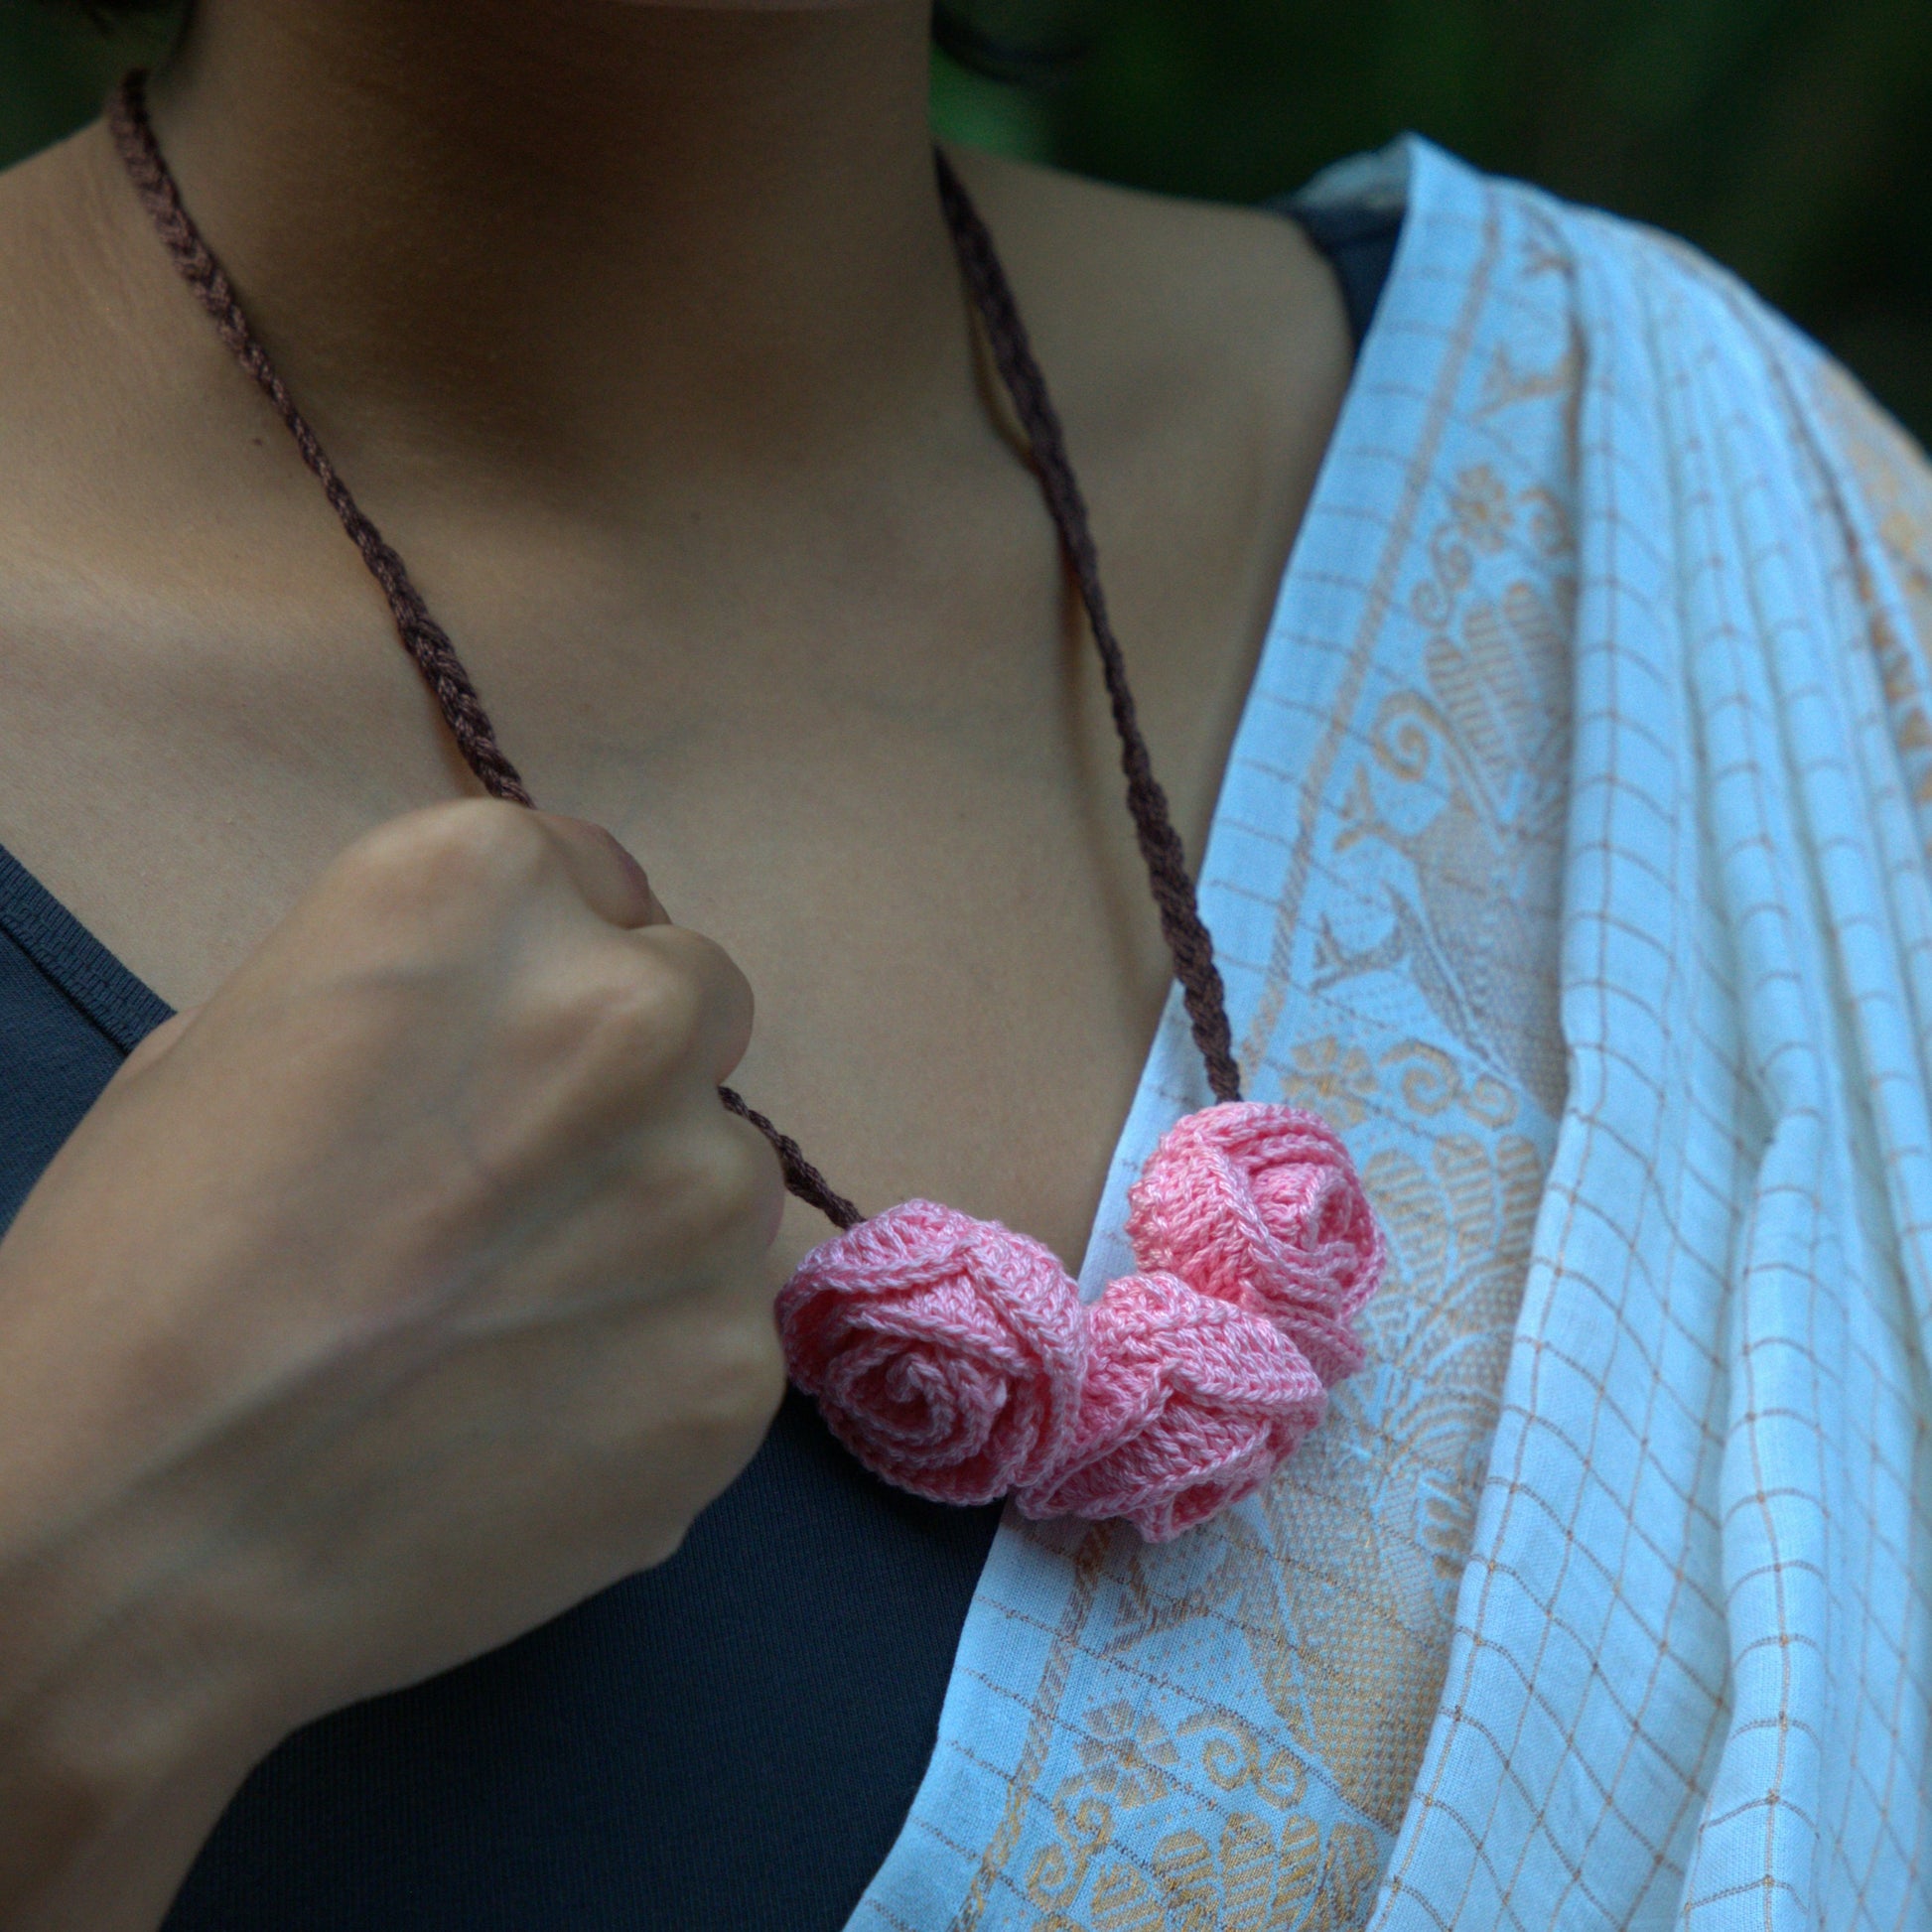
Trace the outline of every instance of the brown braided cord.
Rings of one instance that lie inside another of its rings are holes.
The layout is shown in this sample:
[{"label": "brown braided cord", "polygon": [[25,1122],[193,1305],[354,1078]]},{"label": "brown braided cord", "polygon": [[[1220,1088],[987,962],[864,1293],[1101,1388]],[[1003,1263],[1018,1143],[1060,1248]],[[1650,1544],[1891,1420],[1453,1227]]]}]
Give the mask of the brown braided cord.
[{"label": "brown braided cord", "polygon": [[737,1091],[729,1087],[719,1088],[720,1097],[727,1109],[750,1123],[767,1140],[778,1158],[786,1189],[799,1200],[823,1214],[837,1228],[844,1230],[857,1225],[866,1218],[853,1201],[837,1192],[804,1154],[798,1143],[775,1126],[765,1115],[751,1107]]},{"label": "brown braided cord", "polygon": [[107,119],[117,151],[174,264],[214,323],[221,339],[269,399],[386,598],[401,641],[433,692],[462,755],[487,793],[526,806],[533,802],[518,772],[501,751],[479,696],[448,635],[430,614],[400,558],[357,505],[279,376],[240,307],[227,277],[184,207],[177,185],[160,151],[146,110],[144,73],[128,74],[110,101]]},{"label": "brown braided cord", "polygon": [[[1064,448],[1063,434],[989,234],[947,161],[937,156],[939,190],[963,272],[1033,450],[1036,473],[1093,631],[1121,745],[1129,807],[1211,1088],[1220,1101],[1240,1098],[1221,982],[1182,850],[1142,737],[1122,655],[1107,613],[1086,509]],[[484,706],[447,634],[432,617],[398,554],[354,501],[256,337],[223,270],[189,215],[147,116],[143,71],[126,75],[109,104],[108,125],[119,156],[174,264],[213,321],[222,341],[267,396],[387,600],[401,642],[428,684],[467,763],[489,795],[529,807],[534,799],[500,747]],[[854,1203],[834,1189],[794,1141],[732,1089],[720,1087],[722,1104],[761,1132],[778,1157],[787,1190],[843,1230],[864,1218]]]},{"label": "brown braided cord", "polygon": [[1164,790],[1155,777],[1122,655],[1106,605],[1087,509],[1066,451],[1063,432],[991,236],[944,154],[935,156],[940,196],[964,276],[985,327],[995,361],[1030,442],[1037,479],[1077,586],[1099,656],[1121,750],[1130,810],[1156,903],[1211,1088],[1218,1102],[1240,1099],[1240,1077],[1211,938],[1199,914],[1195,889]]},{"label": "brown braided cord", "polygon": [[[487,794],[526,807],[535,803],[519,773],[501,750],[491,722],[451,640],[430,613],[398,555],[356,503],[288,391],[248,321],[223,270],[188,213],[146,114],[145,73],[137,70],[126,75],[109,104],[108,123],[118,154],[175,266],[213,321],[222,341],[270,400],[389,604],[400,640],[432,691],[462,755]],[[794,1141],[729,1087],[720,1087],[721,1101],[765,1136],[778,1158],[787,1190],[844,1230],[864,1218],[854,1203],[834,1189]]]}]

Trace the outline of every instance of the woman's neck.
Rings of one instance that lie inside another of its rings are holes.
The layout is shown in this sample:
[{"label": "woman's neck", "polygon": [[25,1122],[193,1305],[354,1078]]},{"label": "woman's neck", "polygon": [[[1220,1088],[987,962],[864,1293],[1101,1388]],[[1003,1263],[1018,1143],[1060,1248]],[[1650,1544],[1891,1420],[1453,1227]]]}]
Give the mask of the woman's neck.
[{"label": "woman's neck", "polygon": [[186,45],[153,88],[155,122],[191,208],[232,274],[263,336],[335,430],[419,445],[437,463],[579,493],[673,449],[681,462],[762,468],[857,443],[942,398],[971,407],[960,292],[934,195],[925,112],[927,8],[917,0],[800,8],[673,8],[598,0],[202,0]]}]

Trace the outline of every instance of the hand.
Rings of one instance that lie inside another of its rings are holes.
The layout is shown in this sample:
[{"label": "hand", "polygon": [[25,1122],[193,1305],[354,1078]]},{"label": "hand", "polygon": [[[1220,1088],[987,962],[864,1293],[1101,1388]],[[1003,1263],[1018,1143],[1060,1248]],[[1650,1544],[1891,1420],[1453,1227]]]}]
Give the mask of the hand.
[{"label": "hand", "polygon": [[773,1156],[716,1095],[750,1038],[750,988],[719,948],[666,922],[635,863],[591,826],[473,801],[398,819],[347,852],[206,1008],[172,1022],[134,1054],[40,1180],[0,1249],[0,1924],[108,1923],[153,1924],[232,1782],[282,1733],[321,1712],[458,1664],[663,1556],[754,1450],[784,1386],[763,1260],[783,1204]]}]

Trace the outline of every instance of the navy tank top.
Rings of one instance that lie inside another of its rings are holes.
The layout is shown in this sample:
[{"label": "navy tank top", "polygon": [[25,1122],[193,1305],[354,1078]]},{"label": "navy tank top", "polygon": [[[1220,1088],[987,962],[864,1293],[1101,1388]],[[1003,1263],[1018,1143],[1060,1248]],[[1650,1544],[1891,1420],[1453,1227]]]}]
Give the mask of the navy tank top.
[{"label": "navy tank top", "polygon": [[[897,1838],[928,1761],[959,1635],[999,1519],[998,1506],[966,1511],[923,1503],[874,1480],[833,1442],[811,1405],[792,1391],[747,1471],[695,1523],[679,1553],[498,1650],[425,1683],[328,1716],[285,1740],[256,1770],[230,1805],[179,1892],[163,1932],[837,1932]],[[170,1010],[0,849],[0,1231],[128,1052]],[[1284,205],[1335,267],[1357,345],[1372,316],[1399,237],[1399,211]]]}]

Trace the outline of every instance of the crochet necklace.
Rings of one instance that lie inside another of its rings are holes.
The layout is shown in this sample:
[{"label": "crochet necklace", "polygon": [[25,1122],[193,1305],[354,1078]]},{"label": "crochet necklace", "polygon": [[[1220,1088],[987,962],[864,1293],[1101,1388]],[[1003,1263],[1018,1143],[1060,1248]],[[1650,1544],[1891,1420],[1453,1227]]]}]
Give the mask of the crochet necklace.
[{"label": "crochet necklace", "polygon": [[[791,1379],[816,1398],[830,1428],[861,1462],[887,1481],[931,1499],[965,1506],[1011,1495],[1029,1517],[1125,1518],[1152,1541],[1167,1540],[1260,1487],[1321,1417],[1325,1387],[1362,1364],[1351,1318],[1380,1282],[1385,1243],[1342,1143],[1314,1114],[1242,1100],[1219,973],[1182,850],[1152,767],[1099,581],[1096,549],[1054,409],[988,231],[944,156],[937,156],[938,191],[965,284],[1019,420],[1101,659],[1138,840],[1215,1105],[1181,1119],[1163,1139],[1131,1192],[1128,1232],[1141,1272],[1112,1282],[1092,1306],[1042,1243],[929,1201],[910,1200],[868,1219],[831,1187],[794,1142],[728,1088],[720,1098],[771,1142],[790,1193],[821,1211],[840,1232],[808,1255],[777,1298],[776,1317]],[[245,319],[229,281],[187,212],[147,116],[143,73],[124,79],[108,109],[111,138],[168,253],[236,357],[268,397],[386,598],[401,642],[429,686],[465,759],[486,793],[523,805],[532,803],[448,636],[429,613],[398,555],[355,503]]]}]

